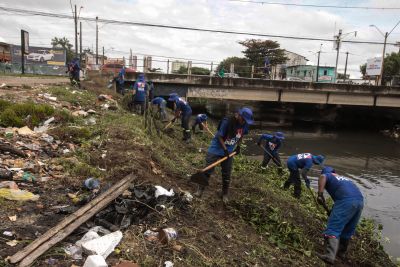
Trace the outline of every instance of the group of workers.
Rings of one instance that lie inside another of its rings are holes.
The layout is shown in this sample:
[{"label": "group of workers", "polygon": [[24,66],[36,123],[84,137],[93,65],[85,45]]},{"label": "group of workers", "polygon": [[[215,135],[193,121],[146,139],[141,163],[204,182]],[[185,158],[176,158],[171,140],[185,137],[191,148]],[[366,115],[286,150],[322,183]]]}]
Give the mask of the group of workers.
[{"label": "group of workers", "polygon": [[[323,234],[325,242],[324,246],[325,252],[317,255],[327,263],[333,264],[337,256],[343,260],[348,247],[349,241],[354,234],[363,208],[363,197],[359,189],[349,178],[338,175],[332,167],[324,166],[325,157],[321,155],[316,155],[309,153],[301,153],[287,157],[287,167],[289,171],[289,176],[282,188],[287,189],[293,184],[294,189],[293,194],[295,198],[300,198],[302,189],[301,178],[305,181],[306,186],[312,194],[308,173],[315,164],[323,167],[318,182],[318,192],[317,203],[323,206],[329,213],[328,223]],[[249,134],[249,127],[254,122],[252,109],[244,106],[232,115],[224,118],[219,122],[218,127],[209,145],[205,160],[207,166],[221,160],[222,187],[221,198],[223,202],[227,204],[234,156],[239,155],[243,136]],[[176,93],[172,93],[167,100],[173,103],[175,112],[171,123],[180,118],[183,131],[183,140],[189,142],[191,138],[191,131],[196,132],[196,127],[203,131],[205,127],[208,131],[207,114],[198,114],[191,128],[189,126],[192,110],[188,102]],[[285,134],[279,131],[272,134],[262,134],[257,143],[264,151],[264,156],[261,167],[264,171],[267,167],[271,159],[278,168],[278,173],[283,175],[283,168],[279,153],[285,139]],[[142,73],[138,78],[133,87],[134,91],[133,101],[140,111],[144,111],[148,86]],[[166,111],[167,101],[161,97],[156,97],[150,102],[157,107],[162,121],[166,121],[167,117]],[[324,196],[324,190],[326,190],[334,202],[332,210],[328,210]],[[203,184],[199,186],[195,196],[201,198],[206,188]],[[204,172],[207,183],[215,168],[211,168]]]}]

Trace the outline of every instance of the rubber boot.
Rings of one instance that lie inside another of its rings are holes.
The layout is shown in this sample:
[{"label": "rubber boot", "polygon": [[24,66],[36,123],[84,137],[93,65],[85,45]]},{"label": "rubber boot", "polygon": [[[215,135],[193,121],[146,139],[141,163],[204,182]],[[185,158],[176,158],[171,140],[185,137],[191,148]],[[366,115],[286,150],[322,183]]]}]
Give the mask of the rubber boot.
[{"label": "rubber boot", "polygon": [[317,256],[325,262],[329,264],[333,264],[335,260],[339,245],[339,240],[336,238],[325,238],[325,254],[322,254],[316,253]]},{"label": "rubber boot", "polygon": [[191,131],[189,130],[185,130],[185,139],[186,143],[189,143],[191,139]]},{"label": "rubber boot", "polygon": [[227,204],[229,202],[228,193],[229,188],[229,184],[223,184],[222,191],[222,200],[224,204]]},{"label": "rubber boot", "polygon": [[294,197],[296,198],[300,198],[301,196],[301,184],[299,183],[295,183],[294,186]]},{"label": "rubber boot", "polygon": [[196,134],[195,124],[194,126],[193,124],[192,129],[193,134]]},{"label": "rubber boot", "polygon": [[204,192],[205,188],[205,186],[199,185],[198,189],[197,190],[194,194],[195,197],[201,198]]},{"label": "rubber boot", "polygon": [[186,130],[183,130],[183,135],[182,140],[185,141],[187,140],[186,135]]},{"label": "rubber boot", "polygon": [[346,254],[348,247],[350,239],[340,238],[339,246],[337,255],[341,260],[345,260],[346,256]]}]

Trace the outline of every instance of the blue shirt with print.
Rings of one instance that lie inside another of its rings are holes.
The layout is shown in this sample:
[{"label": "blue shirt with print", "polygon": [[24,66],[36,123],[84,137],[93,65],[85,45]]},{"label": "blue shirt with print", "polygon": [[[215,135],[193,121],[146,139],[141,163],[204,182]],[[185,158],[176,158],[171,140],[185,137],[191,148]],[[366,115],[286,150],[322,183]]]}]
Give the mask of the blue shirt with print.
[{"label": "blue shirt with print", "polygon": [[330,173],[326,174],[323,175],[326,177],[326,182],[325,189],[329,194],[334,201],[349,198],[363,199],[362,193],[359,189],[349,178]]},{"label": "blue shirt with print", "polygon": [[221,137],[225,140],[224,141],[225,145],[229,153],[232,153],[237,143],[244,135],[248,134],[248,126],[246,123],[243,125],[238,125],[235,130],[235,136],[231,137],[227,136],[228,126],[228,122],[229,124],[228,118],[224,118],[221,123],[219,129],[212,140],[210,145],[208,149],[208,153],[209,153],[220,156],[224,156],[224,150],[221,145],[218,138]]},{"label": "blue shirt with print", "polygon": [[140,81],[136,81],[134,85],[135,96],[134,97],[134,101],[141,102],[145,102],[146,98],[147,90],[147,84],[145,81],[141,81],[139,80]]},{"label": "blue shirt with print", "polygon": [[313,164],[312,155],[311,153],[300,153],[302,154],[293,155],[288,158],[287,162],[287,166],[290,170],[305,169],[310,170]]},{"label": "blue shirt with print", "polygon": [[124,84],[124,77],[126,73],[126,72],[124,68],[121,68],[121,69],[118,74],[118,80],[119,84]]},{"label": "blue shirt with print", "polygon": [[273,135],[267,134],[262,134],[259,140],[260,143],[262,140],[266,140],[265,149],[272,154],[276,154],[281,146],[282,144],[282,140],[278,138]]}]

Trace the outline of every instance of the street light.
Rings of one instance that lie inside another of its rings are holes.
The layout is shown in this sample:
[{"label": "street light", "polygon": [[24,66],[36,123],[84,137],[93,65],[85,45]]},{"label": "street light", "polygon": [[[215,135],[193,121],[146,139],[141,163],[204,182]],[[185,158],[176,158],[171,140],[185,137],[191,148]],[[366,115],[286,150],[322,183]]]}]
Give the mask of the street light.
[{"label": "street light", "polygon": [[386,32],[385,34],[375,25],[370,25],[370,27],[373,27],[377,29],[380,34],[384,37],[384,43],[382,55],[382,61],[381,72],[379,78],[378,84],[381,85],[383,85],[383,79],[384,61],[385,54],[387,39],[388,37],[393,31],[400,23],[400,19],[392,29],[390,32]]}]

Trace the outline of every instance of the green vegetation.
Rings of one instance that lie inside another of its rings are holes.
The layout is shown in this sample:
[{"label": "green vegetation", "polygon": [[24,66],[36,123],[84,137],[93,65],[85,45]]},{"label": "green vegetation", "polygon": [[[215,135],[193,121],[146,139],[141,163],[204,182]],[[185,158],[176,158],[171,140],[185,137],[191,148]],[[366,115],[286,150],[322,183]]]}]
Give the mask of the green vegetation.
[{"label": "green vegetation", "polygon": [[22,103],[13,103],[2,100],[0,103],[0,125],[6,127],[21,127],[27,125],[31,127],[37,126],[44,120],[50,116],[54,114],[55,110],[51,106],[44,104],[36,104],[32,102]]}]

